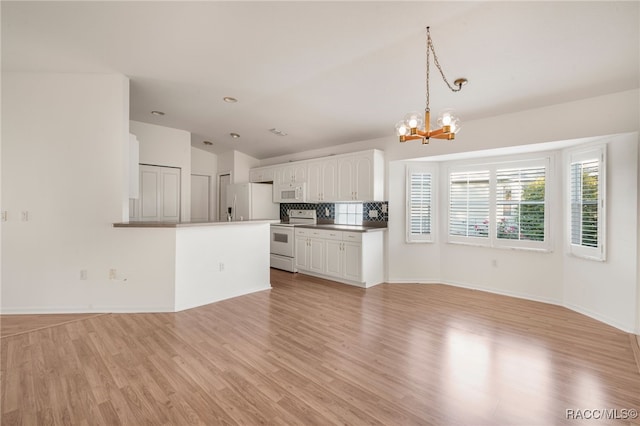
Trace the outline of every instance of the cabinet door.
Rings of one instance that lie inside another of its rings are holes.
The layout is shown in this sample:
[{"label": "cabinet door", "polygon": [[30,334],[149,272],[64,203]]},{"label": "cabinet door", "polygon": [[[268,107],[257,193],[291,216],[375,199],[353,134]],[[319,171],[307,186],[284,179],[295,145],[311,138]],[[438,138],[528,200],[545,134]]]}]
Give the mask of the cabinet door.
[{"label": "cabinet door", "polygon": [[344,264],[344,278],[355,281],[362,282],[362,247],[360,243],[343,242]]},{"label": "cabinet door", "polygon": [[251,169],[249,172],[249,182],[262,182],[263,175],[261,169]]},{"label": "cabinet door", "polygon": [[307,191],[308,201],[313,202],[322,201],[322,162],[313,162],[308,164],[308,172]]},{"label": "cabinet door", "polygon": [[309,239],[306,237],[301,237],[295,236],[295,265],[298,269],[303,270],[309,270],[309,254],[308,256],[309,248]]},{"label": "cabinet door", "polygon": [[353,177],[354,173],[353,168],[353,163],[350,157],[338,160],[337,164],[338,170],[338,188],[337,201],[348,201],[354,199],[354,186]]},{"label": "cabinet door", "polygon": [[336,240],[326,240],[325,263],[325,273],[330,276],[341,277],[343,274],[343,260],[342,241]]},{"label": "cabinet door", "polygon": [[322,273],[324,272],[324,262],[325,240],[315,238],[311,238],[309,247],[310,251],[308,269],[313,272]]},{"label": "cabinet door", "polygon": [[355,195],[354,199],[361,201],[371,201],[374,199],[373,195],[373,159],[368,156],[359,156],[354,159],[354,176],[353,178],[355,183],[354,188]]},{"label": "cabinet door", "polygon": [[337,160],[328,160],[321,163],[322,168],[321,173],[321,192],[323,201],[334,201],[338,200],[338,171]]},{"label": "cabinet door", "polygon": [[293,181],[296,182],[306,182],[307,180],[307,174],[308,166],[307,162],[302,164],[296,165],[293,168]]}]

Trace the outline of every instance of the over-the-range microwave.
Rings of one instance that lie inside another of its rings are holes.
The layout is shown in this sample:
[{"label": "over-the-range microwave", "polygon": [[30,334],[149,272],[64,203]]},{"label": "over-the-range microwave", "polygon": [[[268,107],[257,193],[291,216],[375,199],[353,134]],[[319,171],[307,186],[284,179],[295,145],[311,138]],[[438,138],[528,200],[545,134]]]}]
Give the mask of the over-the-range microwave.
[{"label": "over-the-range microwave", "polygon": [[306,182],[297,182],[295,183],[291,183],[274,185],[274,190],[273,198],[274,202],[286,203],[289,202],[306,202]]}]

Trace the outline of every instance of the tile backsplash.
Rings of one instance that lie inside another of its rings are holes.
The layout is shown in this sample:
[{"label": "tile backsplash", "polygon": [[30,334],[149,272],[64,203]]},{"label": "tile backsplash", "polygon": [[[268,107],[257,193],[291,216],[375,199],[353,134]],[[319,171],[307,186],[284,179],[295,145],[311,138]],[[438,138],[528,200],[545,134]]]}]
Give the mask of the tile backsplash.
[{"label": "tile backsplash", "polygon": [[[335,203],[280,203],[280,219],[285,221],[288,220],[287,211],[292,209],[297,210],[316,210],[318,221],[331,221],[335,220]],[[382,223],[388,222],[388,201],[382,202],[363,202],[363,221]],[[377,217],[369,217],[369,213],[373,211],[377,212]]]}]

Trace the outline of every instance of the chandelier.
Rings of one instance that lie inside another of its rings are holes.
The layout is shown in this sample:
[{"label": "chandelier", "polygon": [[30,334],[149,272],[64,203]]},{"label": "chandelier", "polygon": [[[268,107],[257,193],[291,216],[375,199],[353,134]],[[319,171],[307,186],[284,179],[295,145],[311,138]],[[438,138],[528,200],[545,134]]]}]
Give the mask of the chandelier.
[{"label": "chandelier", "polygon": [[436,123],[438,128],[431,131],[430,116],[430,99],[429,82],[430,60],[430,53],[433,53],[433,60],[443,79],[451,91],[456,92],[460,91],[464,85],[469,81],[464,78],[459,78],[454,81],[453,85],[447,80],[439,63],[430,34],[429,27],[426,27],[427,40],[426,53],[426,106],[424,115],[418,112],[410,112],[404,118],[396,124],[396,132],[399,137],[399,142],[405,142],[409,140],[421,139],[423,144],[428,144],[430,138],[451,140],[455,139],[455,135],[460,129],[460,119],[454,115],[452,109],[444,110],[438,117]]}]

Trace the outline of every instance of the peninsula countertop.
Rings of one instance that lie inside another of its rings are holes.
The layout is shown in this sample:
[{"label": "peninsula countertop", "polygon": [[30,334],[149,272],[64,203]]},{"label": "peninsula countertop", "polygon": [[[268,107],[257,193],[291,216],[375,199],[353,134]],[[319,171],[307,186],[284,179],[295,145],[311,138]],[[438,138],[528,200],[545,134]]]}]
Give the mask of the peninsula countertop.
[{"label": "peninsula countertop", "polygon": [[198,227],[221,226],[243,225],[254,224],[264,224],[279,223],[279,220],[269,219],[259,219],[257,220],[230,221],[188,222],[159,222],[147,221],[149,222],[139,221],[115,223],[114,222],[113,227],[122,228],[175,228]]}]

